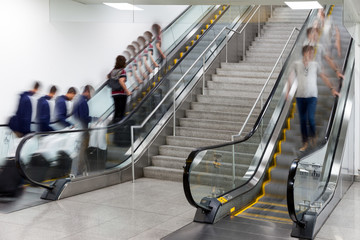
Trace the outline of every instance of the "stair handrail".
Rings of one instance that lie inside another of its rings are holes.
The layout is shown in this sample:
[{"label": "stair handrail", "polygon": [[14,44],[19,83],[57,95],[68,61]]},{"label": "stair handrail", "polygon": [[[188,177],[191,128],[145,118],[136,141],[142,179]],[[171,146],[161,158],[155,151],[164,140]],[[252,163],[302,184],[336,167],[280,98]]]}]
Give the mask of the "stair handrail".
[{"label": "stair handrail", "polygon": [[242,127],[237,135],[232,135],[231,139],[234,141],[234,138],[237,137],[241,136],[245,127],[249,120],[260,99],[262,97],[265,90],[278,64],[282,58],[282,57],[285,52],[286,48],[288,45],[295,31],[300,32],[300,29],[296,27],[294,27],[287,40],[281,52],[268,77],[261,90],[246,119],[244,122]]},{"label": "stair handrail", "polygon": [[[223,28],[198,57],[194,62],[182,76],[176,83],[167,93],[159,103],[143,122],[139,125],[133,125],[130,127],[131,141],[131,151],[132,173],[132,181],[135,182],[135,162],[134,151],[135,153],[134,144],[134,130],[137,129],[143,128],[144,126],[168,98],[172,93],[173,97],[173,136],[175,136],[176,128],[176,89],[178,85],[182,82],[185,77],[196,64],[202,59],[203,61],[202,71],[203,77],[203,81],[205,81],[205,68],[209,66],[205,66],[205,54],[225,30],[231,29],[227,27],[223,27]],[[239,32],[235,31],[233,32],[241,33],[261,6],[260,4],[248,20],[244,27]],[[227,35],[226,38],[227,40]]]},{"label": "stair handrail", "polygon": [[[287,202],[288,212],[290,217],[293,222],[297,224],[301,227],[305,227],[305,222],[297,218],[295,207],[295,203],[294,199],[295,197],[294,190],[295,190],[294,186],[296,178],[296,174],[298,166],[302,159],[309,156],[312,152],[305,155],[300,158],[294,159],[291,164],[291,167],[289,168],[289,172],[287,184]],[[324,141],[320,147],[324,146],[328,142],[331,129],[332,125],[334,121],[336,111],[339,98],[339,96],[335,96],[334,101],[330,115],[328,124],[326,130]],[[351,39],[349,45],[346,56],[345,55],[345,60],[343,64],[342,71],[344,73],[348,65],[348,58],[350,54],[353,39]],[[341,90],[342,84],[341,80],[339,83],[339,87]]]}]

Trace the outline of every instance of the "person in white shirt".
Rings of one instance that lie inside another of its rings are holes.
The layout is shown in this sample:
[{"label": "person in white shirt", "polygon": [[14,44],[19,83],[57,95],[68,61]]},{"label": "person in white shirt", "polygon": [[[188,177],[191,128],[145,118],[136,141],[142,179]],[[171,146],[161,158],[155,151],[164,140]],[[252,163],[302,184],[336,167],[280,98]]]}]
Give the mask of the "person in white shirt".
[{"label": "person in white shirt", "polygon": [[314,47],[308,45],[302,47],[302,59],[293,63],[291,67],[291,71],[289,77],[288,92],[292,81],[296,78],[298,82],[298,86],[296,96],[296,102],[299,114],[300,120],[300,125],[303,145],[300,149],[300,151],[304,151],[308,148],[310,139],[312,145],[316,145],[316,132],[315,115],[318,95],[317,80],[318,75],[321,77],[325,84],[329,87],[331,91],[333,96],[338,96],[339,94],[335,88],[332,85],[328,78],[321,70],[319,63],[313,60],[314,58]]}]

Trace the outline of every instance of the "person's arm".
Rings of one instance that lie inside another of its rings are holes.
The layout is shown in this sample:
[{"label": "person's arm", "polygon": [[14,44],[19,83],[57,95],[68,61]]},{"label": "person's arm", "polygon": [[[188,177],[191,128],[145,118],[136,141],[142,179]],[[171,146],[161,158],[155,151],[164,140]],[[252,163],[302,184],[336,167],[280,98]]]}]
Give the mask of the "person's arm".
[{"label": "person's arm", "polygon": [[288,78],[287,85],[286,99],[287,101],[290,90],[292,84],[295,77],[295,72],[293,71],[291,71]]},{"label": "person's arm", "polygon": [[154,72],[153,71],[148,64],[148,61],[146,57],[144,55],[143,60],[143,62],[147,71],[150,73]]},{"label": "person's arm", "polygon": [[335,72],[337,76],[337,78],[344,78],[343,74],[342,74],[338,68],[338,67],[335,62],[334,62],[332,58],[331,58],[327,55],[324,56],[324,57],[326,61],[327,61],[329,65]]},{"label": "person's arm", "polygon": [[66,122],[67,114],[66,103],[64,102],[58,102],[57,106],[56,104],[57,119],[59,122],[61,124],[66,127],[71,126],[71,125],[67,120]]},{"label": "person's arm", "polygon": [[321,78],[325,84],[327,86],[328,86],[331,91],[332,94],[335,98],[335,96],[339,96],[339,94],[336,89],[335,89],[326,75],[322,72],[319,74]]},{"label": "person's arm", "polygon": [[136,80],[138,83],[138,84],[142,84],[143,82],[141,78],[139,76],[136,71],[132,72],[134,73],[134,76]]},{"label": "person's arm", "polygon": [[149,53],[150,59],[152,63],[155,67],[159,67],[159,66],[154,59],[152,53],[151,55],[149,51]]},{"label": "person's arm", "polygon": [[119,82],[122,87],[123,88],[125,92],[128,96],[132,94],[132,92],[130,92],[126,86],[125,81],[126,81],[126,77],[121,77],[120,79],[119,77]]},{"label": "person's arm", "polygon": [[156,47],[159,53],[162,58],[163,59],[167,58],[166,57],[162,50],[160,46],[160,42],[157,42],[156,45]]},{"label": "person's arm", "polygon": [[340,32],[337,26],[335,26],[336,41],[335,44],[337,49],[338,57],[341,57],[342,53],[341,55],[341,41]]}]

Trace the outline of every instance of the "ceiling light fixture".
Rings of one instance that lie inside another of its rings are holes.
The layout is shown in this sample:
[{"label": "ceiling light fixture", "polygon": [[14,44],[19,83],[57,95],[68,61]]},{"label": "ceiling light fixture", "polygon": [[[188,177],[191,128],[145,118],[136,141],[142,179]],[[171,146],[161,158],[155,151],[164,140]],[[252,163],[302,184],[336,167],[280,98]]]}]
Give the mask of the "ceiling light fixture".
[{"label": "ceiling light fixture", "polygon": [[111,3],[103,2],[103,4],[104,4],[111,7],[115,8],[119,10],[125,10],[130,11],[128,10],[132,11],[135,10],[140,11],[145,9],[140,8],[128,3]]},{"label": "ceiling light fixture", "polygon": [[294,1],[290,2],[285,2],[285,4],[289,6],[292,9],[316,9],[323,8],[321,4],[319,2],[315,1]]}]

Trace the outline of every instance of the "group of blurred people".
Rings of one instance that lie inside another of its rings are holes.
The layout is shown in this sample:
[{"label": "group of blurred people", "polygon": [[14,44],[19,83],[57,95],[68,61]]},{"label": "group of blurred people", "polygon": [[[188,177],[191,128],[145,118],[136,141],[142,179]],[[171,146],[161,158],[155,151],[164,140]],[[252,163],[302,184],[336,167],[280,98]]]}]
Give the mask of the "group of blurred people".
[{"label": "group of blurred people", "polygon": [[[116,80],[120,83],[112,89],[112,96],[115,108],[114,112],[113,123],[118,122],[124,117],[126,108],[127,96],[133,95],[131,89],[127,87],[127,77],[133,77],[137,84],[132,90],[138,89],[148,80],[150,75],[154,72],[155,68],[158,68],[159,66],[166,57],[161,48],[162,40],[160,24],[153,24],[152,29],[153,33],[146,31],[143,35],[138,37],[137,41],[133,41],[131,45],[129,45],[123,55],[117,56],[114,68],[110,72],[106,77],[110,80]],[[126,60],[133,58],[133,60],[131,64],[126,65]],[[154,47],[151,43],[155,40],[156,51],[154,51]],[[159,64],[155,59],[159,58]]]},{"label": "group of blurred people", "polygon": [[[55,98],[58,90],[56,86],[51,86],[47,94],[36,99],[36,95],[41,87],[41,82],[35,82],[32,88],[28,91],[21,93],[17,109],[15,115],[10,118],[9,122],[9,126],[18,137],[22,137],[31,132],[45,132],[63,129],[68,127],[87,128],[92,118],[89,115],[89,108],[87,102],[91,97],[94,91],[93,87],[90,85],[86,85],[80,96],[77,97],[77,91],[74,87],[70,87],[66,93]],[[76,98],[75,104],[68,104]],[[72,120],[68,120],[70,116],[72,116]]]},{"label": "group of blurred people", "polygon": [[326,17],[323,9],[318,10],[318,16],[311,27],[307,28],[307,38],[304,43],[302,49],[302,58],[292,64],[289,79],[288,92],[293,81],[296,78],[298,82],[298,86],[296,94],[296,101],[300,119],[300,127],[302,138],[302,147],[298,150],[305,151],[310,146],[314,147],[317,141],[315,115],[318,95],[317,80],[318,76],[322,79],[325,84],[330,90],[333,96],[339,96],[338,88],[333,84],[323,70],[326,63],[333,70],[337,78],[343,78],[343,74],[337,65],[335,59],[341,57],[341,42],[340,33],[338,27],[334,25],[330,17]]}]

